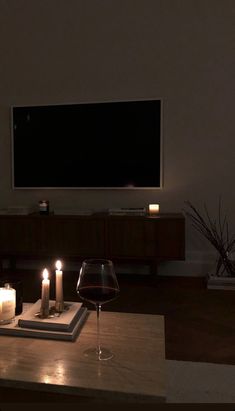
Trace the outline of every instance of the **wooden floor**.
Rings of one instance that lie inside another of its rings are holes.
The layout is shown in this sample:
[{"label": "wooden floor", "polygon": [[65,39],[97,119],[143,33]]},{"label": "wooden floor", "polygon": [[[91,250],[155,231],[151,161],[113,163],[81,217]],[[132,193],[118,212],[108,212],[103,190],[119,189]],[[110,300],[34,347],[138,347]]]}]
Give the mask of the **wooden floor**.
[{"label": "wooden floor", "polygon": [[[204,278],[168,277],[159,277],[127,275],[118,275],[121,292],[119,297],[114,301],[103,306],[103,310],[126,312],[156,314],[165,315],[166,359],[208,362],[231,364],[235,364],[235,291],[207,290]],[[40,296],[41,271],[32,271],[18,270],[15,274],[23,280],[24,301],[35,302]],[[64,295],[66,300],[78,300],[76,292],[76,285],[78,273],[72,272],[64,272]],[[54,285],[52,280],[51,289],[51,298],[53,298]],[[88,304],[88,308],[94,308]]]},{"label": "wooden floor", "polygon": [[112,309],[158,314],[163,314],[165,318],[166,352],[166,359],[207,362],[230,364],[235,364],[235,291],[213,290],[207,290],[206,285],[205,278],[166,277],[158,277],[155,282],[148,281],[146,278],[131,281],[126,279],[120,282],[123,291],[119,301],[113,302]]}]

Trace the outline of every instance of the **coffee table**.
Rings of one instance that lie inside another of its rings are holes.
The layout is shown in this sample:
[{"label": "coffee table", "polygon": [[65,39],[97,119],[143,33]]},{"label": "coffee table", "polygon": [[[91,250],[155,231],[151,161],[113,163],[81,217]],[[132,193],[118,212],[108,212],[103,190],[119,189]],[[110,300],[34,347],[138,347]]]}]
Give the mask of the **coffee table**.
[{"label": "coffee table", "polygon": [[[90,311],[87,319],[80,333],[75,342],[66,341],[50,340],[10,336],[0,336],[0,350],[2,354],[0,358],[0,392],[11,389],[18,393],[24,390],[25,396],[23,400],[21,395],[21,401],[25,401],[29,398],[34,401],[33,393],[45,393],[58,394],[67,398],[80,398],[101,402],[123,402],[146,403],[164,402],[166,395],[165,372],[165,351],[164,316],[102,311],[101,316],[101,342],[114,352],[114,358],[108,361],[100,361],[92,360],[84,356],[84,350],[96,344],[96,311]],[[12,402],[12,396],[8,402]]]}]

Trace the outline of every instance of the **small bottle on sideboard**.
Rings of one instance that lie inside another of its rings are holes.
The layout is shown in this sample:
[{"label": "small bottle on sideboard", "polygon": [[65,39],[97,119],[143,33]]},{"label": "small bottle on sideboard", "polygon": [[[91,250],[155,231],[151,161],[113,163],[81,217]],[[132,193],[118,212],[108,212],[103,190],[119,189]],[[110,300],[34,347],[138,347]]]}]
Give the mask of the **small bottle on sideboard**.
[{"label": "small bottle on sideboard", "polygon": [[39,203],[39,213],[42,215],[48,215],[49,213],[49,201],[47,200],[40,200]]}]

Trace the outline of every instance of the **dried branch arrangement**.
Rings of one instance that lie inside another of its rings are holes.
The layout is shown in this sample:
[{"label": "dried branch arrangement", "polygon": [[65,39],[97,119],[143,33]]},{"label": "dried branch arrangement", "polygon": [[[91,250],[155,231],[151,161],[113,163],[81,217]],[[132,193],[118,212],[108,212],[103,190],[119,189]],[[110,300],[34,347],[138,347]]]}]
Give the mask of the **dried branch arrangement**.
[{"label": "dried branch arrangement", "polygon": [[230,236],[229,231],[227,218],[226,216],[222,217],[221,206],[221,199],[219,199],[218,220],[212,219],[209,215],[208,209],[205,204],[204,207],[205,217],[202,216],[196,208],[190,201],[186,201],[185,203],[188,209],[184,210],[185,214],[190,218],[193,227],[207,239],[215,248],[218,252],[219,255],[216,268],[215,275],[218,276],[235,276],[235,263],[229,257],[235,250],[235,236]]}]

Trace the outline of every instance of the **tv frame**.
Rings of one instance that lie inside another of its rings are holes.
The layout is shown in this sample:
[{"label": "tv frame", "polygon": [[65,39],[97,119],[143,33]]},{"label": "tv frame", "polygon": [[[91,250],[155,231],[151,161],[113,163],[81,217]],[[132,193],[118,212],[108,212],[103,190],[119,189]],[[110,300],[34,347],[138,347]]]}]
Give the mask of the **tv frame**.
[{"label": "tv frame", "polygon": [[[163,146],[163,98],[156,98],[132,99],[125,100],[123,99],[113,100],[91,101],[84,101],[68,103],[69,102],[51,103],[26,104],[20,105],[10,105],[10,119],[11,141],[11,181],[13,190],[126,190],[159,190],[163,188],[163,171],[164,167]],[[160,101],[160,166],[160,186],[144,187],[129,186],[117,187],[101,187],[63,187],[64,186],[58,187],[49,186],[43,187],[18,187],[14,185],[14,143],[13,120],[13,108],[30,107],[42,107],[68,105],[91,104],[97,104],[121,102],[136,102],[141,101]]]}]

